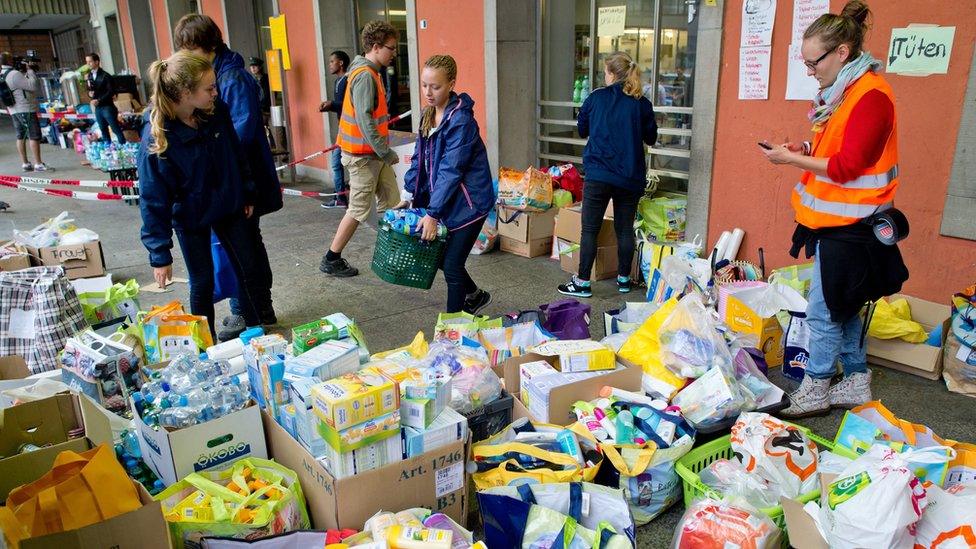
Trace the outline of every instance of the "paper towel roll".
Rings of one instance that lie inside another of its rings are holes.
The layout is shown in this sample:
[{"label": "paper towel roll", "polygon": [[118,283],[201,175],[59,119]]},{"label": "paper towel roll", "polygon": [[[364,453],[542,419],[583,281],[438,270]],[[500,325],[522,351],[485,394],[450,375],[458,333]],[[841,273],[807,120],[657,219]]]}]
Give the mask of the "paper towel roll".
[{"label": "paper towel roll", "polygon": [[731,238],[731,233],[728,231],[723,231],[720,236],[713,250],[715,251],[716,262],[721,261],[725,256],[725,251],[727,250],[729,241]]},{"label": "paper towel roll", "polygon": [[735,228],[732,232],[723,258],[732,261],[736,260],[740,246],[744,237],[744,231],[739,228]]},{"label": "paper towel roll", "polygon": [[243,374],[246,370],[246,364],[243,355],[239,355],[231,358],[228,361],[231,367],[229,375],[238,375]]}]

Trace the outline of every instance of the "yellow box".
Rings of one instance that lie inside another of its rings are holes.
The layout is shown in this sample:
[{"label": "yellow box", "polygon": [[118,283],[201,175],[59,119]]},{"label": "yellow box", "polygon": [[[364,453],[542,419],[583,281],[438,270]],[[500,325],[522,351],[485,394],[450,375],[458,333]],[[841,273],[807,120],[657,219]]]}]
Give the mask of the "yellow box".
[{"label": "yellow box", "polygon": [[613,350],[598,342],[591,340],[562,340],[548,342],[534,348],[532,352],[547,357],[555,357],[556,361],[554,367],[561,372],[565,373],[574,372],[583,372],[616,369],[616,356]]},{"label": "yellow box", "polygon": [[782,327],[775,315],[770,317],[761,317],[734,295],[730,295],[727,301],[725,322],[735,332],[756,335],[759,341],[759,348],[763,353],[768,366],[773,367],[781,366],[784,358],[783,335]]},{"label": "yellow box", "polygon": [[313,399],[313,412],[326,424],[336,430],[341,430],[399,410],[399,392],[396,383],[386,377],[376,368],[369,367],[354,373],[347,374],[313,386],[311,391]]}]

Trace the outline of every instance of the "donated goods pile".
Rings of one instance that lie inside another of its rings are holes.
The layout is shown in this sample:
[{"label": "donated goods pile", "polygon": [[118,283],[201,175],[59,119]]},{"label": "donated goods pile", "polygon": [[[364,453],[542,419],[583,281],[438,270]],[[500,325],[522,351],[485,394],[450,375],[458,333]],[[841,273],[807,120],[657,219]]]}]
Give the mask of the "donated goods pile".
[{"label": "donated goods pile", "polygon": [[[775,416],[789,401],[766,376],[772,367],[802,379],[807,342],[801,328],[808,269],[778,269],[772,283],[751,279],[764,269],[732,264],[722,277],[700,277],[699,243],[665,242],[684,235],[674,197],[643,205],[645,229],[657,237],[647,248],[648,284],[661,284],[642,301],[605,313],[606,339],[590,339],[590,306],[566,299],[494,318],[442,313],[428,339],[422,331],[404,347],[372,353],[356,321],[341,312],[310,320],[281,335],[253,327],[232,340],[214,345],[206,318],[187,313],[179,301],[141,311],[136,282],[114,283],[109,276],[66,278],[70,255],[60,255],[65,267],[15,264],[16,253],[0,258],[0,415],[0,527],[8,547],[135,547],[299,547],[427,549],[591,547],[634,548],[638,529],[681,502],[684,508],[670,544],[674,548],[939,548],[976,546],[976,445],[947,439],[874,401],[847,411],[832,439]],[[908,354],[944,356],[947,386],[972,395],[975,288],[953,296],[951,318],[932,316],[917,303],[886,302],[870,328],[870,354],[907,344]],[[562,176],[567,194],[576,191],[569,168],[550,173],[516,172],[500,182],[504,204],[534,216],[552,199],[544,182]],[[62,247],[85,234],[65,214],[16,237],[24,248]],[[423,212],[401,212],[387,221],[397,231],[414,236]],[[742,236],[732,231],[720,251],[727,259]],[[31,300],[15,298],[24,283],[35,289]],[[544,229],[524,227],[529,244]]]}]

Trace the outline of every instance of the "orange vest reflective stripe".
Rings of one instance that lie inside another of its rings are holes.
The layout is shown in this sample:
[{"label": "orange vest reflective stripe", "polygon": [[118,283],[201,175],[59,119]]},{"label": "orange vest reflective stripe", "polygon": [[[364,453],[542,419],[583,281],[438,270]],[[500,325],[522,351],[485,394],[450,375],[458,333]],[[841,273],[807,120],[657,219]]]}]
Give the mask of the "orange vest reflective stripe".
[{"label": "orange vest reflective stripe", "polygon": [[[791,200],[797,222],[812,229],[850,225],[876,212],[890,208],[899,182],[897,139],[897,115],[891,131],[878,162],[864,171],[860,176],[850,181],[841,183],[833,181],[826,176],[819,176],[808,171],[804,172],[792,193]],[[822,129],[815,134],[812,146],[812,157],[828,158],[840,152],[851,113],[858,102],[867,92],[874,90],[882,91],[894,104],[894,97],[890,86],[883,77],[872,72],[867,72],[846,90],[843,100]]]},{"label": "orange vest reflective stripe", "polygon": [[378,73],[369,66],[362,66],[351,71],[347,78],[348,86],[343,102],[342,110],[339,116],[339,129],[337,143],[343,152],[355,155],[364,155],[375,154],[374,150],[366,141],[361,130],[356,121],[356,113],[352,101],[352,87],[355,78],[363,72],[368,72],[375,82],[377,102],[372,117],[380,134],[384,139],[388,137],[388,123],[389,119],[384,86]]}]

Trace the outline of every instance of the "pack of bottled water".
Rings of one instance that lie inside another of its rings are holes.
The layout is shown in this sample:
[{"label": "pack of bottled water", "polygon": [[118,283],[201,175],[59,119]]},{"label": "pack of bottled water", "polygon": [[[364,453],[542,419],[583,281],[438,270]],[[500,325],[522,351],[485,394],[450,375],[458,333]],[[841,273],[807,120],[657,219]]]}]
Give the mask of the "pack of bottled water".
[{"label": "pack of bottled water", "polygon": [[91,164],[93,168],[105,171],[128,169],[136,168],[136,159],[139,147],[139,143],[128,143],[122,144],[99,141],[89,139],[85,149],[86,158]]},{"label": "pack of bottled water", "polygon": [[188,354],[180,354],[165,367],[151,372],[148,380],[134,396],[137,408],[143,421],[154,428],[164,427],[179,429],[206,422],[245,408],[250,400],[249,383],[229,374],[231,366],[227,360],[211,360]]}]

